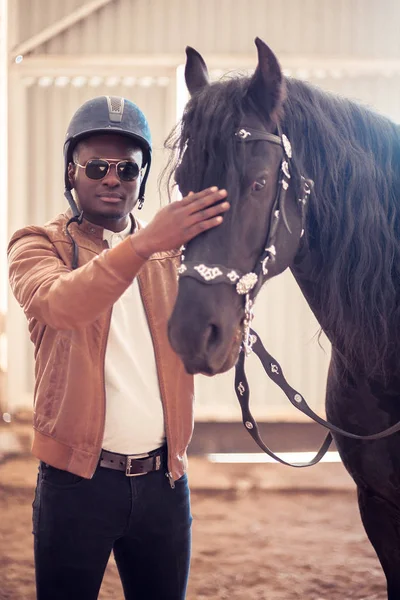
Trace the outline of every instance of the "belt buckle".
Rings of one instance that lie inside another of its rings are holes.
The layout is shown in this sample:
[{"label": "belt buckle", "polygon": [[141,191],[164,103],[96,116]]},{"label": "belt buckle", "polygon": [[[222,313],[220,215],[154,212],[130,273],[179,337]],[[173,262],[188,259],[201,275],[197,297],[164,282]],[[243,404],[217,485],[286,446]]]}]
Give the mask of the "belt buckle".
[{"label": "belt buckle", "polygon": [[[130,473],[130,469],[131,467],[132,461],[137,459],[140,458],[148,458],[149,454],[147,453],[143,453],[145,454],[132,456],[127,456],[126,462],[126,466],[125,475],[129,477],[133,477],[145,475],[149,472],[147,471],[143,473]],[[155,458],[155,469],[153,470],[157,471],[160,470],[161,466],[161,457],[162,456],[158,455]]]},{"label": "belt buckle", "polygon": [[[129,477],[133,477],[146,475],[147,473],[148,472],[140,473],[130,473],[131,465],[133,460],[134,460],[140,457],[139,456],[127,456],[126,463],[126,468],[125,475]],[[142,455],[141,457],[145,457],[149,455]]]}]

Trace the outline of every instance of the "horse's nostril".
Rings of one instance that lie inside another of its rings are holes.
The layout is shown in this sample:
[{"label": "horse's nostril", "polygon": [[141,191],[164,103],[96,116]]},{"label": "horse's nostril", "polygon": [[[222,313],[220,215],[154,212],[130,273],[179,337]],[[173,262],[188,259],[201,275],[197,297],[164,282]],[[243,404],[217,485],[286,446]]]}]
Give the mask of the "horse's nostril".
[{"label": "horse's nostril", "polygon": [[217,325],[213,324],[210,324],[207,328],[205,335],[205,346],[207,350],[217,345],[220,338],[220,331]]}]

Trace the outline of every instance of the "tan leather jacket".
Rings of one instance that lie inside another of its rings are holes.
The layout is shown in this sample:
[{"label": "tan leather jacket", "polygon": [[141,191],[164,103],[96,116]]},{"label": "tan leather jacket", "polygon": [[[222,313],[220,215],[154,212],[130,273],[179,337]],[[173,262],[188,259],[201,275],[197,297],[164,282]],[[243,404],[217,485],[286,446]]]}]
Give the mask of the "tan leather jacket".
[{"label": "tan leather jacket", "polygon": [[187,446],[191,437],[193,425],[193,377],[187,374],[181,361],[171,348],[167,336],[167,321],[172,310],[177,290],[176,268],[179,261],[179,251],[155,254],[147,262],[135,253],[130,236],[111,250],[103,239],[103,229],[84,220],[81,225],[74,223],[68,228],[79,248],[79,268],[72,271],[72,244],[66,232],[66,224],[72,213],[67,211],[42,227],[30,226],[15,232],[9,244],[10,283],[14,294],[27,315],[31,340],[35,347],[34,438],[32,452],[38,458],[58,468],[67,470],[85,478],[91,478],[99,461],[105,418],[105,398],[104,359],[113,305],[137,275],[140,290],[153,341],[163,406],[169,457],[169,471],[175,481],[185,473]]}]

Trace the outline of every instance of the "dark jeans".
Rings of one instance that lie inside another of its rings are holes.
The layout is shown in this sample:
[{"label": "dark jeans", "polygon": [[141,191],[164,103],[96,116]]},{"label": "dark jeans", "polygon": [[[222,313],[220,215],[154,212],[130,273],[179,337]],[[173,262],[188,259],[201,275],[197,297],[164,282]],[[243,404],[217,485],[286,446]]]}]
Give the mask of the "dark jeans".
[{"label": "dark jeans", "polygon": [[127,477],[124,472],[98,467],[92,479],[88,480],[41,463],[33,508],[33,525],[37,595],[37,600],[97,600],[106,565],[113,549],[126,600],[184,600],[185,596],[190,562],[191,528],[190,499],[186,474],[176,482],[173,490],[163,470],[136,477]]}]

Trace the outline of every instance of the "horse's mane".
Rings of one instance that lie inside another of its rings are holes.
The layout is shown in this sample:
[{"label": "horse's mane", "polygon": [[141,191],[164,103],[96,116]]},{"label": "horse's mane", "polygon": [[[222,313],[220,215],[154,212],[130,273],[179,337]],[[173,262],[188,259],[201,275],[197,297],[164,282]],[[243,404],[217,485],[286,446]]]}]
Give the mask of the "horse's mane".
[{"label": "horse's mane", "polygon": [[315,181],[315,189],[312,195],[307,228],[308,241],[313,257],[315,286],[323,328],[337,341],[349,364],[355,363],[372,375],[385,376],[388,357],[392,357],[399,323],[400,230],[400,128],[386,118],[352,101],[329,94],[304,82],[288,79],[283,127],[292,141],[297,168]]},{"label": "horse's mane", "polygon": [[[237,177],[237,183],[244,168],[239,153],[242,145],[232,143],[234,133],[244,118],[243,102],[248,84],[247,78],[232,77],[223,81],[216,82],[191,98],[185,108],[181,121],[171,133],[165,143],[166,148],[172,151],[166,170],[163,174],[170,184],[183,178],[190,181],[192,191],[198,191],[212,185],[224,186],[228,178]],[[179,165],[185,152],[185,172],[179,177]]]},{"label": "horse's mane", "polygon": [[[384,376],[387,357],[392,356],[399,323],[400,231],[400,129],[389,120],[356,103],[327,93],[304,82],[287,78],[287,90],[282,127],[293,144],[293,171],[312,178],[315,184],[308,213],[307,238],[312,253],[313,271],[321,324],[333,341],[337,340],[349,364],[355,363],[371,374]],[[166,145],[172,152],[166,173],[170,182],[185,152],[185,176],[195,189],[215,184],[224,185],[228,168],[232,189],[240,189],[240,180],[243,175],[243,160],[237,153],[242,145],[232,144],[232,135],[251,107],[246,95],[249,81],[247,77],[230,78],[208,87],[189,101],[180,124],[167,140]],[[195,135],[196,144],[189,143]]]}]

